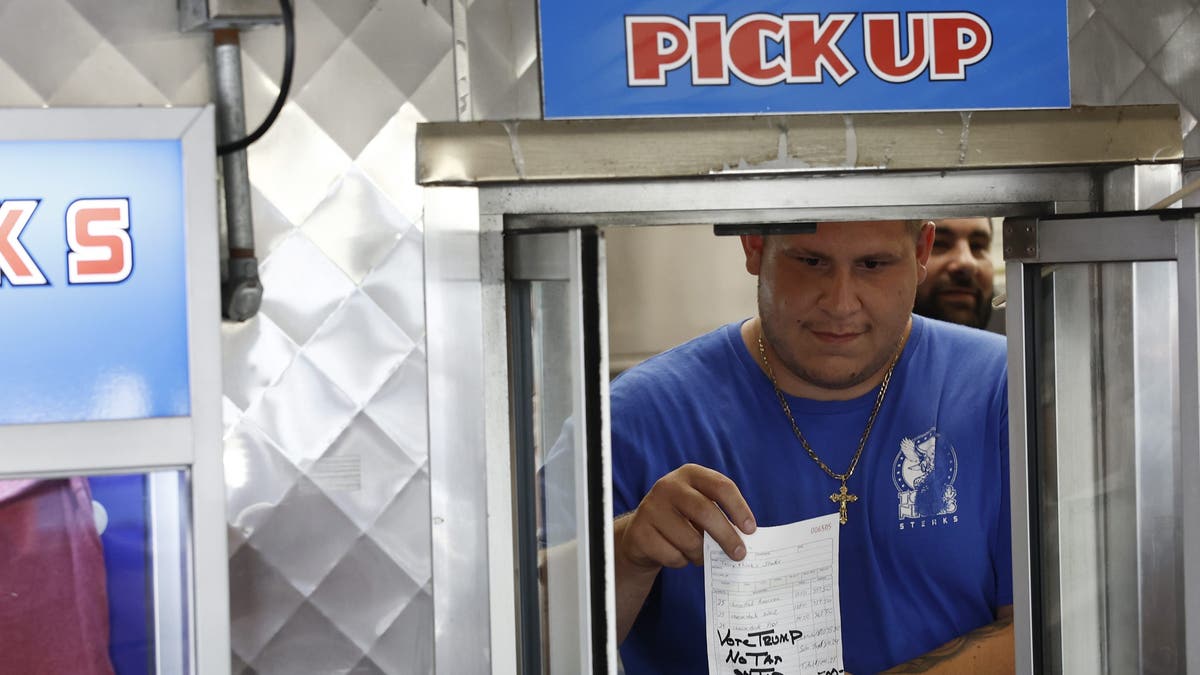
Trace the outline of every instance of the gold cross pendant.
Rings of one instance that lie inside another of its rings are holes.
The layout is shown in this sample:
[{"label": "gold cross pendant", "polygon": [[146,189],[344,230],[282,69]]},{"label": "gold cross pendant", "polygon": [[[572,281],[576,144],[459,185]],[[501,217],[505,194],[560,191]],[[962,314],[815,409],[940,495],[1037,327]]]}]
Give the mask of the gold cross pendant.
[{"label": "gold cross pendant", "polygon": [[841,525],[847,524],[847,504],[858,500],[857,496],[853,494],[849,494],[844,481],[838,493],[830,495],[831,501],[839,504],[839,520]]}]

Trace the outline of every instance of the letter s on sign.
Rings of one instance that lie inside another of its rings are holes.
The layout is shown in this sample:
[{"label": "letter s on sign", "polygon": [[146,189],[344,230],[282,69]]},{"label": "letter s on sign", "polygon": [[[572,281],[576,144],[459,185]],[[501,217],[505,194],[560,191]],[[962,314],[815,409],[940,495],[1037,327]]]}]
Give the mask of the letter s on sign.
[{"label": "letter s on sign", "polygon": [[69,246],[71,251],[68,255],[68,280],[73,284],[118,283],[128,278],[132,270],[132,242],[128,232],[130,225],[128,198],[113,199],[80,199],[70,204],[66,216],[66,228]]}]

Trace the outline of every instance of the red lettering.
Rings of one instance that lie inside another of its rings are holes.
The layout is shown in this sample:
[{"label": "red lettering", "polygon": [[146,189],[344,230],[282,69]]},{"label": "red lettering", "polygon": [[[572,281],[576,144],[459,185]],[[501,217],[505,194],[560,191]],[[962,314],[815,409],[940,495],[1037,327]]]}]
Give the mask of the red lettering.
[{"label": "red lettering", "polygon": [[626,43],[629,86],[660,86],[666,84],[666,73],[685,64],[691,55],[690,32],[688,26],[676,19],[668,16],[648,17],[626,16]]},{"label": "red lettering", "polygon": [[[788,14],[781,16],[754,12],[728,26],[725,15],[691,15],[686,22],[671,16],[629,16],[625,18],[628,79],[629,86],[664,86],[668,73],[690,63],[692,85],[729,84],[731,72],[745,83],[764,87],[778,83],[823,83],[827,75],[841,86],[858,73],[838,43],[858,15],[853,13],[817,14]],[[867,13],[863,15],[864,56],[871,71],[882,80],[894,83],[910,82],[928,70],[931,80],[965,80],[967,67],[985,59],[994,44],[990,26],[978,15],[968,12],[934,12],[930,13]],[[780,45],[780,53],[769,57],[773,43]]]},{"label": "red lettering", "polygon": [[47,280],[19,239],[22,232],[38,206],[38,202],[33,200],[7,200],[0,203],[0,277],[5,278],[14,286],[47,284]]},{"label": "red lettering", "polygon": [[901,83],[913,80],[926,70],[929,61],[928,38],[928,16],[920,13],[909,13],[908,18],[908,56],[901,55],[900,18],[899,14],[864,14],[864,36],[865,56],[871,71],[886,82]]},{"label": "red lettering", "polygon": [[132,270],[132,244],[128,231],[130,225],[127,199],[87,199],[73,202],[67,210],[67,225],[68,243],[71,251],[68,255],[68,278],[71,283],[115,283],[125,280]]},{"label": "red lettering", "polygon": [[843,84],[858,72],[838,46],[837,42],[855,18],[855,14],[829,14],[824,22],[818,23],[819,16],[814,14],[784,15],[788,27],[787,54],[790,70],[787,81],[791,83],[819,83],[823,81],[824,73],[828,72],[837,84]]},{"label": "red lettering", "polygon": [[722,14],[713,16],[691,16],[690,23],[694,51],[692,63],[692,83],[697,85],[710,84],[729,84],[729,73],[726,63],[725,45],[726,19]]},{"label": "red lettering", "polygon": [[730,29],[728,39],[728,52],[731,69],[743,80],[749,83],[759,85],[770,85],[784,80],[787,76],[784,53],[767,60],[767,40],[784,43],[786,26],[780,17],[766,14],[752,14],[738,20]]},{"label": "red lettering", "polygon": [[986,57],[992,46],[992,34],[989,25],[980,16],[967,12],[946,12],[932,15],[933,64],[930,76],[932,80],[964,80],[966,67],[980,61]]}]

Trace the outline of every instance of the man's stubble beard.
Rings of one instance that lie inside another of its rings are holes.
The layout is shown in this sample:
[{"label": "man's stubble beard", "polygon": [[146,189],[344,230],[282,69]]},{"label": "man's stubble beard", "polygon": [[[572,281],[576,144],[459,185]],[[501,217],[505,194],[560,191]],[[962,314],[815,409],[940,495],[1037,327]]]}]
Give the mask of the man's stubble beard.
[{"label": "man's stubble beard", "polygon": [[977,302],[970,322],[962,323],[948,314],[937,301],[937,294],[935,293],[924,299],[918,298],[914,305],[914,313],[930,318],[953,323],[957,323],[980,329],[986,329],[991,317],[994,294],[984,295],[980,289],[974,288]]},{"label": "man's stubble beard", "polygon": [[[826,390],[842,390],[852,388],[868,380],[884,368],[894,354],[891,350],[875,356],[865,368],[854,371],[837,380],[827,378],[805,367],[790,353],[792,349],[780,349],[787,344],[785,337],[787,330],[776,331],[777,321],[772,310],[769,296],[760,279],[758,286],[758,306],[760,321],[760,329],[763,333],[763,338],[774,354],[776,363],[773,367],[778,374],[780,364],[791,374],[809,384]],[[798,332],[806,329],[801,325],[797,325]]]}]

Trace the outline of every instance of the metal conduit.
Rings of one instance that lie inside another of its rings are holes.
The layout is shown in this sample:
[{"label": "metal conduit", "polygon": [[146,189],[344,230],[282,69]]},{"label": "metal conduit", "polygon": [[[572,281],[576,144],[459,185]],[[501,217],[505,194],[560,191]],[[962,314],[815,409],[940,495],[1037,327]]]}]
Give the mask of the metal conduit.
[{"label": "metal conduit", "polygon": [[[225,318],[245,322],[257,313],[261,305],[263,290],[259,277],[257,260],[255,256],[250,184],[246,149],[241,149],[221,156],[221,162],[227,231],[228,265],[222,280],[222,312]],[[232,29],[214,30],[214,68],[217,132],[219,142],[224,145],[245,137],[244,98],[239,31]]]}]

